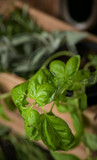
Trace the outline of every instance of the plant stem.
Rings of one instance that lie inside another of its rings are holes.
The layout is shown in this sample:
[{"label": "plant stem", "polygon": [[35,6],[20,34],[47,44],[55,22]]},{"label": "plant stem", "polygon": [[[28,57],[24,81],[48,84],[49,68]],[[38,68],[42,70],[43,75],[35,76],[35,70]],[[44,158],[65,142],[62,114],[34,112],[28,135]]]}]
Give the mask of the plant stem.
[{"label": "plant stem", "polygon": [[86,151],[88,159],[88,160],[92,160],[91,154],[89,148],[86,147]]},{"label": "plant stem", "polygon": [[46,67],[50,62],[51,61],[56,58],[62,56],[72,56],[72,53],[68,51],[63,51],[59,52],[49,57],[44,63],[41,68],[41,69]]},{"label": "plant stem", "polygon": [[53,103],[51,108],[50,111],[51,113],[54,106],[54,103]]},{"label": "plant stem", "polygon": [[88,68],[92,65],[91,62],[89,62],[84,66],[84,70],[88,70]]},{"label": "plant stem", "polygon": [[42,109],[45,115],[46,115],[46,113],[44,107],[42,105]]},{"label": "plant stem", "polygon": [[4,99],[11,96],[11,92],[8,92],[0,95],[0,100],[3,99]]}]

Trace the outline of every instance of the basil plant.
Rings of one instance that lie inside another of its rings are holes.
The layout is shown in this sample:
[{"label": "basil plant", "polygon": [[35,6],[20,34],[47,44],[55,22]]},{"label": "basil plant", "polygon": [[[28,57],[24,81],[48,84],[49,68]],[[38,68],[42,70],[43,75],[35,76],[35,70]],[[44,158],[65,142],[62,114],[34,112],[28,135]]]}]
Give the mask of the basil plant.
[{"label": "basil plant", "polygon": [[[29,80],[17,86],[12,89],[11,94],[12,98],[22,117],[24,121],[25,135],[31,140],[36,140],[34,141],[42,140],[43,142],[50,150],[55,151],[59,150],[64,151],[66,151],[74,147],[79,144],[81,138],[84,134],[84,125],[82,116],[82,112],[86,109],[87,105],[87,97],[85,92],[85,88],[89,85],[95,83],[97,74],[96,71],[91,73],[87,70],[78,68],[80,67],[80,57],[81,56],[77,55],[72,57],[68,60],[66,64],[60,60],[56,60],[52,61],[49,65],[49,69],[47,68],[42,68]],[[61,112],[69,112],[73,120],[74,130],[75,128],[75,135],[73,135],[73,134],[67,123],[62,119],[56,116],[53,112],[53,108],[54,104],[56,106],[58,111]],[[47,104],[51,103],[52,101],[53,103],[50,112],[46,113],[44,107]],[[32,108],[36,104],[43,109],[43,114],[41,114],[35,109]],[[27,97],[28,97],[35,100],[35,101],[32,106],[26,106],[30,103],[27,102]]]}]

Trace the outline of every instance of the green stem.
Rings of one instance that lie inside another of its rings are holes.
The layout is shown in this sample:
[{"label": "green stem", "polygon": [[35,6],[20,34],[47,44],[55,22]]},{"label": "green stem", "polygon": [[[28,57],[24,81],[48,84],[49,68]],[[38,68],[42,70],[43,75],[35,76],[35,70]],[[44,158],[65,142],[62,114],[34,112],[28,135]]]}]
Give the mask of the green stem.
[{"label": "green stem", "polygon": [[54,106],[54,103],[53,103],[51,108],[50,111],[52,114],[52,110]]},{"label": "green stem", "polygon": [[91,62],[89,62],[84,66],[84,70],[88,70],[88,68],[92,65]]},{"label": "green stem", "polygon": [[63,51],[59,52],[49,57],[44,63],[41,68],[41,69],[46,67],[52,60],[61,56],[72,56],[72,53],[68,51]]},{"label": "green stem", "polygon": [[46,113],[44,107],[42,105],[42,109],[45,115],[46,115]]},{"label": "green stem", "polygon": [[86,151],[88,160],[92,160],[91,153],[89,149],[89,148],[86,147]]},{"label": "green stem", "polygon": [[11,96],[11,92],[6,93],[0,95],[0,100],[3,99],[4,99]]}]

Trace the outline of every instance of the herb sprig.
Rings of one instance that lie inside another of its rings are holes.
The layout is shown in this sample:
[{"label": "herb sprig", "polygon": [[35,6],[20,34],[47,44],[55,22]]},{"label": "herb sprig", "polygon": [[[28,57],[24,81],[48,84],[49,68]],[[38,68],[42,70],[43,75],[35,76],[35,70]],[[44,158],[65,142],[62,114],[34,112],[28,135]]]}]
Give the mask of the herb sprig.
[{"label": "herb sprig", "polygon": [[[87,97],[85,93],[85,87],[89,85],[93,82],[90,81],[91,77],[95,79],[96,75],[94,71],[94,77],[92,76],[93,74],[88,71],[79,69],[80,65],[80,56],[78,55],[73,57],[72,57],[68,60],[66,64],[58,60],[55,60],[50,63],[49,68],[50,69],[43,68],[38,71],[31,79],[19,85],[12,89],[11,94],[13,100],[24,120],[25,128],[25,133],[27,137],[31,140],[40,140],[40,138],[49,149],[54,151],[59,150],[63,150],[65,151],[76,146],[80,141],[82,136],[84,133],[84,125],[82,115],[82,111],[86,109],[87,107]],[[55,115],[52,111],[53,111],[53,107],[55,104],[59,112],[69,112],[73,120],[74,128],[76,133],[74,136],[71,131],[71,130],[65,121]],[[40,113],[31,107],[27,107],[28,103],[26,99],[27,97],[31,97],[30,98],[35,100],[35,102],[33,106],[36,104],[43,109],[43,114],[38,114]],[[53,105],[51,111],[48,113],[46,113],[43,106],[53,101]],[[73,95],[69,98],[67,92],[69,91],[73,92]],[[97,82],[97,77],[96,80]]]}]

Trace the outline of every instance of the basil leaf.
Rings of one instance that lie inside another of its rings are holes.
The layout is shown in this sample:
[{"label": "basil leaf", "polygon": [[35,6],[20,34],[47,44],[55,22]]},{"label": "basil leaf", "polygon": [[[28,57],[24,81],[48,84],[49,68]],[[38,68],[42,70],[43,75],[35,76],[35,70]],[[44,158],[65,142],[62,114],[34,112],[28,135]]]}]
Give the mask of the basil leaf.
[{"label": "basil leaf", "polygon": [[41,120],[42,118],[41,123],[41,138],[45,145],[47,145],[50,150],[65,150],[63,151],[70,149],[72,146],[73,141],[74,143],[74,137],[70,129],[65,121],[60,118],[53,115],[42,115]]},{"label": "basil leaf", "polygon": [[69,90],[78,90],[82,88],[83,86],[87,84],[87,80],[90,76],[90,72],[89,72],[85,70],[79,70],[76,75],[74,79],[73,83],[69,88]]},{"label": "basil leaf", "polygon": [[40,138],[39,130],[40,128],[40,115],[37,110],[30,108],[32,107],[23,107],[22,110],[22,116],[24,120],[25,128],[25,134],[30,140],[34,139],[32,140],[39,140]]},{"label": "basil leaf", "polygon": [[81,160],[79,158],[74,155],[70,154],[67,154],[55,152],[52,151],[50,152],[54,159],[55,160]]},{"label": "basil leaf", "polygon": [[38,103],[39,106],[44,106],[45,104],[49,103],[54,100],[54,98],[56,93],[57,85],[56,87],[57,80],[51,72],[50,72],[46,69],[42,69],[34,75],[30,80],[28,87],[28,93],[30,98],[35,99],[35,102]]},{"label": "basil leaf", "polygon": [[67,62],[65,66],[65,75],[66,83],[68,81],[72,81],[75,77],[78,71],[80,64],[80,57],[78,54],[77,56],[71,57]]},{"label": "basil leaf", "polygon": [[71,116],[73,120],[73,125],[76,132],[76,136],[80,138],[81,135],[82,137],[84,127],[83,124],[82,120],[77,112],[76,111],[73,113],[71,113]]},{"label": "basil leaf", "polygon": [[97,135],[93,134],[85,133],[82,138],[82,140],[85,146],[86,146],[93,151],[97,151]]},{"label": "basil leaf", "polygon": [[39,123],[40,119],[40,113],[39,115],[38,111],[35,111],[37,110],[30,108],[32,107],[23,107],[22,112],[22,116],[24,120],[24,122],[25,120],[28,126],[33,126]]},{"label": "basil leaf", "polygon": [[79,104],[80,107],[82,111],[86,109],[87,107],[87,95],[84,93],[80,95]]},{"label": "basil leaf", "polygon": [[19,108],[22,104],[24,106],[28,104],[27,100],[26,102],[27,93],[25,92],[27,92],[28,82],[27,81],[23,83],[18,85],[11,90],[11,95],[14,102],[16,106],[19,110],[20,112],[20,108]]},{"label": "basil leaf", "polygon": [[51,71],[55,73],[58,78],[64,78],[65,74],[65,66],[64,62],[63,62],[59,60],[55,60],[51,62],[49,67]]},{"label": "basil leaf", "polygon": [[[78,105],[78,99],[66,99],[66,98],[64,98],[65,101],[62,102],[62,101],[61,101],[59,99],[55,101],[55,103],[59,112],[63,112],[64,114],[65,112],[70,112],[71,113],[75,111],[75,106]],[[59,101],[58,100],[59,100]]]},{"label": "basil leaf", "polygon": [[25,127],[25,134],[30,140],[34,140],[37,141],[41,139],[41,136],[38,129],[35,127],[28,126],[25,122],[24,129]]}]

